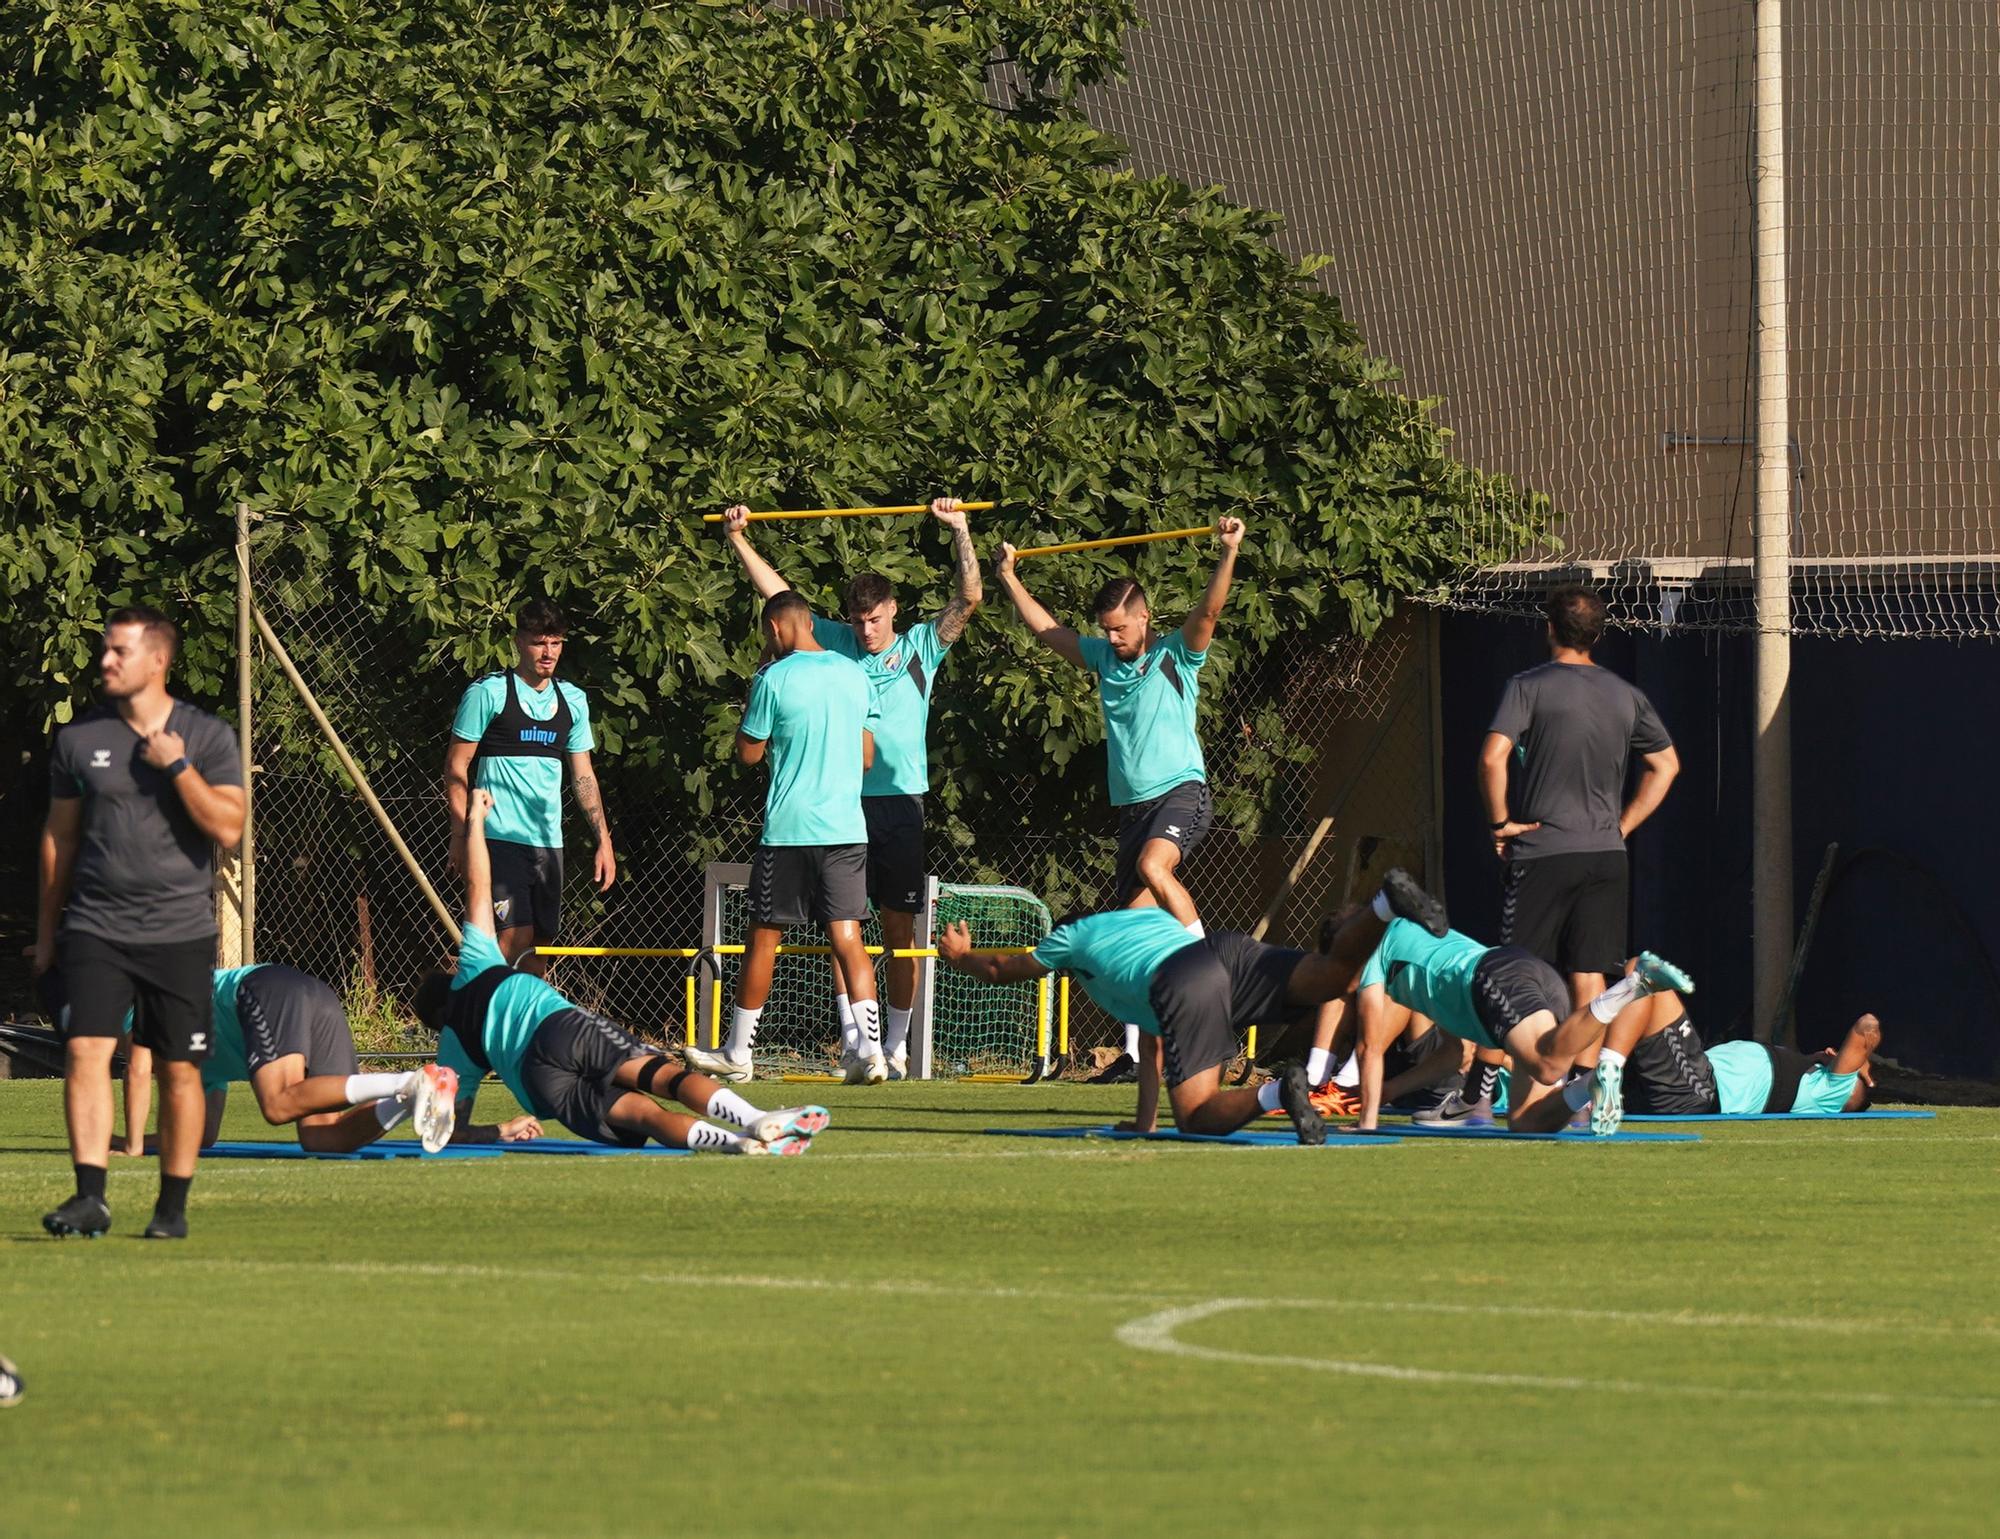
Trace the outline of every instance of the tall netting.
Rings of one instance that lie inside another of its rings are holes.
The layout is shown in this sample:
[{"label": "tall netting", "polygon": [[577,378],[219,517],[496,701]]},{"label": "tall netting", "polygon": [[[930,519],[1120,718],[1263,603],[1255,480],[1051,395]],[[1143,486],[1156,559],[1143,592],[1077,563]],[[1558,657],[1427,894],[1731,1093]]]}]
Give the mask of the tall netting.
[{"label": "tall netting", "polygon": [[[1136,170],[1224,184],[1232,197],[1283,213],[1288,247],[1331,257],[1324,274],[1376,352],[1399,363],[1412,394],[1440,396],[1462,459],[1550,493],[1562,518],[1557,541],[1503,569],[1464,573],[1447,601],[1468,607],[1524,611],[1557,576],[1597,580],[1623,623],[1749,628],[1752,474],[1752,7],[1741,0],[1609,0],[1599,6],[1501,0],[1146,0],[1144,26],[1127,38],[1130,80],[1093,95],[1092,118],[1127,141]],[[1822,635],[1988,635],[2000,628],[1993,592],[2000,554],[2000,263],[2000,10],[1987,0],[1794,0],[1785,9],[1793,459],[1794,629]]]}]

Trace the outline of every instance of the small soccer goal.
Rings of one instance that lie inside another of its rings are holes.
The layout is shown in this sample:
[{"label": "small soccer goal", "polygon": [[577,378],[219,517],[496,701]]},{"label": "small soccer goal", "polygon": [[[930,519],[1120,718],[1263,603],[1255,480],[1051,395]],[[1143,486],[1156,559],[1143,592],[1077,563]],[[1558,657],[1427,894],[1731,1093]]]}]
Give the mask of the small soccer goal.
[{"label": "small soccer goal", "polygon": [[[1036,1067],[1050,1038],[1054,992],[1048,981],[998,986],[983,984],[920,956],[910,1040],[911,1078],[960,1077],[982,1074],[1026,1076]],[[815,925],[788,929],[775,967],[771,995],[761,1018],[755,1052],[760,1074],[823,1074],[835,1071],[840,1051],[840,1030],[824,933]],[[1047,905],[1028,890],[1011,886],[943,883],[927,878],[924,909],[918,916],[913,948],[929,950],[938,926],[963,921],[971,925],[976,945],[1031,948],[1047,935],[1052,921]],[[713,863],[707,869],[702,943],[706,947],[732,947],[744,943],[748,935],[747,863]],[[700,1040],[711,1041],[724,1028],[740,974],[740,954],[719,955],[722,988],[701,990]],[[882,946],[880,926],[872,916],[864,927],[864,943]],[[877,992],[885,988],[888,957],[876,956]]]}]

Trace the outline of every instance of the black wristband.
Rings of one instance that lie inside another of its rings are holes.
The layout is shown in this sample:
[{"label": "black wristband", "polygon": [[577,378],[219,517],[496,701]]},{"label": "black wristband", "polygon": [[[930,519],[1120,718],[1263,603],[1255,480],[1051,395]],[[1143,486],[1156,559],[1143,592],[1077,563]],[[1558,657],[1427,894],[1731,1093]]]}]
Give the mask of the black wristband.
[{"label": "black wristband", "polygon": [[170,779],[175,779],[191,767],[188,759],[183,755],[168,765],[164,771]]},{"label": "black wristband", "polygon": [[1489,831],[1496,831],[1506,826],[1510,820],[1504,818],[1498,821],[1489,823]]}]

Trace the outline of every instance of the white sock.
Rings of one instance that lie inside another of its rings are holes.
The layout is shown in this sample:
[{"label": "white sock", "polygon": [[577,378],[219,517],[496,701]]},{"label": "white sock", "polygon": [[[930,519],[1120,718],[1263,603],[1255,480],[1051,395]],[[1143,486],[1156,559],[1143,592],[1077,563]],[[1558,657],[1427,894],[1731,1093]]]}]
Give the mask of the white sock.
[{"label": "white sock", "polygon": [[1314,1047],[1309,1050],[1306,1068],[1307,1079],[1314,1088],[1319,1088],[1325,1084],[1331,1072],[1331,1053],[1329,1049]]},{"label": "white sock", "polygon": [[725,1055],[733,1060],[749,1057],[762,1012],[762,1006],[752,1011],[738,1006],[733,1009],[732,1019],[725,1046]]},{"label": "white sock", "polygon": [[376,1100],[373,1109],[382,1130],[387,1133],[411,1115],[411,1103],[407,1098],[388,1097]]},{"label": "white sock", "polygon": [[891,1005],[886,1008],[886,1029],[884,1033],[883,1047],[886,1056],[893,1058],[900,1052],[906,1052],[913,1009],[899,1009]]},{"label": "white sock", "polygon": [[1360,1081],[1358,1054],[1350,1053],[1343,1061],[1334,1078],[1334,1082],[1342,1088],[1351,1089],[1358,1088]]},{"label": "white sock", "polygon": [[1184,926],[1190,934],[1198,938],[1205,936],[1205,929],[1202,921],[1198,918]]},{"label": "white sock", "polygon": [[1126,1023],[1124,1027],[1124,1053],[1136,1063],[1139,1056],[1140,1029],[1136,1024]]},{"label": "white sock", "polygon": [[344,1097],[352,1105],[364,1104],[414,1092],[419,1075],[415,1072],[358,1073],[348,1076],[345,1081]]},{"label": "white sock", "polygon": [[845,1055],[854,1053],[857,1033],[850,998],[846,993],[837,993],[835,999],[841,1032],[842,1051]]},{"label": "white sock", "polygon": [[1626,1060],[1625,1055],[1609,1048],[1601,1048],[1599,1055],[1599,1066],[1622,1067]]},{"label": "white sock", "polygon": [[1640,973],[1635,972],[1618,980],[1591,1002],[1589,1008],[1593,1016],[1602,1023],[1609,1024],[1628,1005],[1652,992],[1645,984]]},{"label": "white sock", "polygon": [[882,1049],[879,1008],[879,1002],[874,999],[861,999],[851,1002],[857,1031],[857,1053],[864,1057],[881,1055]]},{"label": "white sock", "polygon": [[1267,1080],[1257,1090],[1257,1103],[1261,1111],[1266,1112],[1281,1109],[1281,1085],[1279,1080]]},{"label": "white sock", "polygon": [[705,1108],[704,1114],[710,1118],[725,1121],[739,1128],[748,1128],[763,1115],[761,1111],[748,1103],[739,1095],[726,1087],[717,1089]]},{"label": "white sock", "polygon": [[739,1153],[746,1141],[741,1135],[704,1122],[698,1122],[688,1131],[687,1146],[691,1151]]},{"label": "white sock", "polygon": [[1573,1112],[1580,1110],[1590,1104],[1595,1075],[1586,1075],[1563,1086],[1560,1093],[1565,1105]]},{"label": "white sock", "polygon": [[1396,917],[1389,903],[1386,891],[1378,891],[1371,905],[1371,909],[1375,916],[1385,923],[1389,923]]}]

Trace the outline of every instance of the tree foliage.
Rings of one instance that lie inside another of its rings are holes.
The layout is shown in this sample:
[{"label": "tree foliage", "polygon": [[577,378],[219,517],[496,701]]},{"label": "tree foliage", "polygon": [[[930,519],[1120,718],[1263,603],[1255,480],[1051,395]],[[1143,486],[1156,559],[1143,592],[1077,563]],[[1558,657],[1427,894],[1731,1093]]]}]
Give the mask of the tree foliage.
[{"label": "tree foliage", "polygon": [[[384,624],[408,628],[450,685],[503,652],[511,607],[544,590],[580,616],[579,666],[626,776],[705,810],[740,781],[723,752],[755,650],[749,589],[697,514],[740,499],[762,507],[919,500],[940,491],[998,500],[982,542],[1090,537],[1244,515],[1251,535],[1219,658],[1242,667],[1294,628],[1371,630],[1396,602],[1507,551],[1547,519],[1540,501],[1457,463],[1425,404],[1404,399],[1327,292],[1269,241],[1275,218],[1165,178],[1139,179],[1074,106],[1076,92],[1115,73],[1131,0],[859,0],[840,13],[724,3],[490,5],[454,0],[0,0],[0,574],[22,647],[0,688],[58,718],[88,691],[97,618],[115,600],[159,597],[189,622],[188,682],[215,690],[231,647],[231,506],[255,506],[260,570],[348,597]],[[1048,765],[1089,764],[1099,730],[1087,685],[989,608],[951,663],[939,736],[948,805],[993,798]],[[766,527],[762,547],[809,598],[825,603],[855,569],[880,570],[904,587],[906,613],[941,601],[949,569],[942,532],[907,521]],[[1213,553],[1188,542],[1149,548],[1139,564],[1166,616],[1193,601]],[[1115,555],[1038,565],[1029,578],[1060,613],[1125,564]],[[1102,805],[1096,771],[1067,777],[1043,813]],[[1004,111],[987,79],[999,67],[1027,84]]]}]

